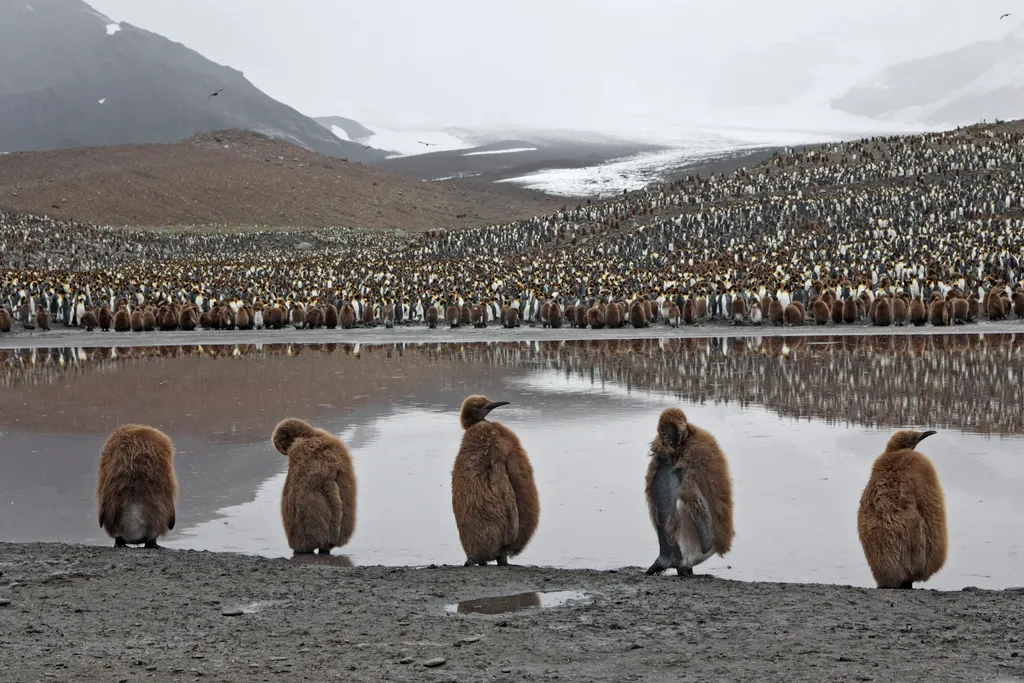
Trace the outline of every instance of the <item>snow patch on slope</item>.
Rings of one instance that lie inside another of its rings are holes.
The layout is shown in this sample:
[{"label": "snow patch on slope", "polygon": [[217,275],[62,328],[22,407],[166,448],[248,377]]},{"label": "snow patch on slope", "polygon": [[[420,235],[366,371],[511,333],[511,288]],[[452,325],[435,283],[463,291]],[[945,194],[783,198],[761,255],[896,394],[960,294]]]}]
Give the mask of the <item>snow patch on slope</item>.
[{"label": "snow patch on slope", "polygon": [[121,27],[119,23],[112,23],[106,25],[106,29],[107,35],[113,35],[120,31],[121,31]]},{"label": "snow patch on slope", "polygon": [[436,152],[469,149],[476,146],[445,131],[389,128],[372,125],[361,124],[372,131],[372,135],[351,139],[344,130],[337,126],[331,126],[331,131],[340,139],[359,143],[393,153],[389,158],[396,158]]},{"label": "snow patch on slope", "polygon": [[476,156],[491,155],[537,151],[537,147],[530,147],[526,148],[512,148],[496,150],[489,150],[464,153],[462,156]]}]

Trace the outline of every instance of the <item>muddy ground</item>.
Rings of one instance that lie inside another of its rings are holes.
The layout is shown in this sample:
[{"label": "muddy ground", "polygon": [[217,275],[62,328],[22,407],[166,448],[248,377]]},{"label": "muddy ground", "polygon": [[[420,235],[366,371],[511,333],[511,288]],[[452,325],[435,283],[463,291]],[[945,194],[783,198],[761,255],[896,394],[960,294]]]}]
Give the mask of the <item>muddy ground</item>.
[{"label": "muddy ground", "polygon": [[598,330],[569,328],[551,329],[528,325],[513,329],[492,325],[482,329],[463,327],[452,329],[443,326],[432,330],[420,323],[402,325],[389,329],[379,326],[369,328],[298,330],[289,327],[279,330],[236,330],[123,333],[94,331],[89,333],[79,328],[65,328],[58,322],[51,331],[26,331],[17,327],[12,333],[0,335],[0,349],[11,348],[146,346],[208,344],[338,343],[363,344],[412,343],[445,343],[582,340],[602,340],[660,338],[695,338],[747,336],[775,337],[783,336],[932,335],[1012,333],[1024,333],[1024,320],[1007,320],[997,322],[985,321],[959,326],[936,327],[932,326],[877,327],[862,323],[850,325],[812,325],[775,327],[770,325],[737,325],[723,321],[673,328],[661,323],[639,329],[630,327]]},{"label": "muddy ground", "polygon": [[[519,567],[442,567],[410,568],[315,566],[285,560],[203,552],[37,544],[0,544],[0,681],[217,681],[334,680],[357,681],[782,681],[979,681],[1024,678],[1024,588],[1001,591],[884,591],[822,585],[744,583],[705,578],[647,577],[637,568],[598,572]],[[507,614],[447,613],[444,606],[462,600],[534,591],[583,591],[587,597],[560,607],[531,607]]]}]

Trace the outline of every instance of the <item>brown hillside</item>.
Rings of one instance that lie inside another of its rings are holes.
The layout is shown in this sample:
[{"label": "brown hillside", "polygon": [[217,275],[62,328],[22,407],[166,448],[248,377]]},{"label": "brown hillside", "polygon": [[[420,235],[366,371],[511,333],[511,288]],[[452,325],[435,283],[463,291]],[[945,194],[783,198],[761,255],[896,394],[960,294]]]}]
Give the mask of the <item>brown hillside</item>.
[{"label": "brown hillside", "polygon": [[465,187],[450,183],[429,183],[371,169],[363,165],[323,156],[258,134],[239,131],[225,131],[200,135],[175,144],[126,145],[0,155],[0,207],[105,225],[141,227],[216,226],[322,227],[339,226],[373,229],[401,228],[413,232],[432,229],[469,227],[508,221],[550,212],[563,202],[513,187]]}]

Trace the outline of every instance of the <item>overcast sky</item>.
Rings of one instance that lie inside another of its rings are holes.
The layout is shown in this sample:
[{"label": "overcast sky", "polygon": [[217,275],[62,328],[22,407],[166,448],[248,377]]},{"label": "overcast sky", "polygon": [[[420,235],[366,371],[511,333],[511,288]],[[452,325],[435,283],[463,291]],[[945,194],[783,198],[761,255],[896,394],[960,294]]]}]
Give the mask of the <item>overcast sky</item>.
[{"label": "overcast sky", "polygon": [[658,0],[518,0],[506,3],[453,0],[87,0],[115,21],[126,21],[187,45],[213,60],[241,70],[259,89],[309,115],[342,115],[384,126],[514,125],[607,128],[617,123],[675,121],[714,125],[725,107],[756,125],[759,114],[750,105],[780,105],[802,96],[816,101],[887,64],[1003,35],[1019,18],[997,19],[1018,4],[1009,0]]}]

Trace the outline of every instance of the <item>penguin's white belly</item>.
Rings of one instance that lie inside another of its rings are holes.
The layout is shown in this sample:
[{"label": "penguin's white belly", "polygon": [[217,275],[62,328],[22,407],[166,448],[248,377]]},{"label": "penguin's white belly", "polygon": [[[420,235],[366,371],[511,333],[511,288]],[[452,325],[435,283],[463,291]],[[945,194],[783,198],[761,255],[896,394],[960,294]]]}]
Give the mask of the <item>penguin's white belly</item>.
[{"label": "penguin's white belly", "polygon": [[126,543],[132,544],[141,543],[147,540],[148,530],[146,522],[146,517],[141,505],[137,503],[130,503],[123,511],[119,521],[120,528],[116,534],[124,539]]},{"label": "penguin's white belly", "polygon": [[714,547],[707,553],[702,552],[699,533],[695,525],[689,515],[679,510],[680,520],[676,537],[676,541],[680,550],[682,566],[689,568],[695,567],[714,555]]}]

